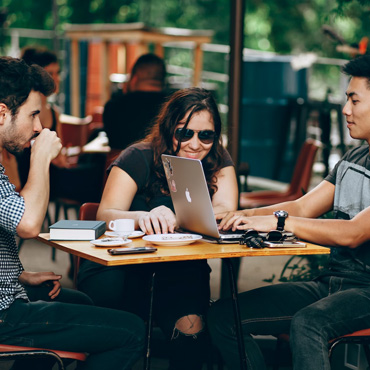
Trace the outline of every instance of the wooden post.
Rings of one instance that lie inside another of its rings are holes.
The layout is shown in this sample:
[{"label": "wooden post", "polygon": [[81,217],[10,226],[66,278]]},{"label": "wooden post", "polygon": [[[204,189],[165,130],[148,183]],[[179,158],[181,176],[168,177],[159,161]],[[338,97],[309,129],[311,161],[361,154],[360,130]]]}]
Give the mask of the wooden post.
[{"label": "wooden post", "polygon": [[236,167],[238,169],[239,161],[239,146],[240,116],[241,94],[242,67],[244,32],[244,22],[245,0],[231,0],[230,23],[230,50],[229,73],[229,84],[228,103],[229,107],[228,118],[228,149]]},{"label": "wooden post", "polygon": [[201,44],[197,43],[196,44],[194,51],[194,66],[193,85],[196,86],[200,86],[201,80],[201,74],[203,66],[203,52],[201,48]]},{"label": "wooden post", "polygon": [[107,40],[103,40],[102,42],[101,59],[101,70],[100,74],[101,82],[101,105],[105,105],[110,96],[110,90],[109,69],[109,44]]},{"label": "wooden post", "polygon": [[79,72],[80,62],[79,45],[78,40],[72,39],[71,42],[71,66],[70,75],[71,97],[71,113],[73,116],[80,117],[80,74]]}]

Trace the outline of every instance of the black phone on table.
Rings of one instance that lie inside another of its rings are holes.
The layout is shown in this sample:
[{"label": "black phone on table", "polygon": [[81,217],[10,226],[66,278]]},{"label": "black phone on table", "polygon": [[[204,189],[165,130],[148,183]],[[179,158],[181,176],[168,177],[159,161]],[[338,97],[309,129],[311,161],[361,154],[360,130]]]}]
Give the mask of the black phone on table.
[{"label": "black phone on table", "polygon": [[120,248],[108,249],[108,253],[109,253],[112,255],[134,254],[137,253],[149,253],[157,251],[157,248],[153,247],[124,247]]}]

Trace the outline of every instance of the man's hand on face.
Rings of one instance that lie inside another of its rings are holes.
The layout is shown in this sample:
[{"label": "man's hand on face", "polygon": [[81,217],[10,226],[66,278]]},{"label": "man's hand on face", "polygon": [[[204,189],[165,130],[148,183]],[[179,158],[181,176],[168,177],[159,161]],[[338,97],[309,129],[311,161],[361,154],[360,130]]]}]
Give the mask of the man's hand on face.
[{"label": "man's hand on face", "polygon": [[40,133],[35,139],[31,152],[33,155],[40,156],[50,161],[57,157],[62,147],[61,140],[57,135],[55,131],[51,131],[45,128]]}]

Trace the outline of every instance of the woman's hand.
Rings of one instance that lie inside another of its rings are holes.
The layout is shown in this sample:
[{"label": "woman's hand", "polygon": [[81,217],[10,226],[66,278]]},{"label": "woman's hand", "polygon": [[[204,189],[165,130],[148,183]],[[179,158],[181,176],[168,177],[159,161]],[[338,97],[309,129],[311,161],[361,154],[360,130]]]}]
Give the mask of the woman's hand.
[{"label": "woman's hand", "polygon": [[175,229],[176,223],[176,217],[172,210],[165,206],[160,206],[153,209],[149,212],[143,214],[139,219],[139,225],[142,231],[149,234],[173,233]]},{"label": "woman's hand", "polygon": [[52,299],[56,298],[59,294],[61,289],[61,285],[59,281],[62,277],[62,275],[57,275],[52,272],[33,272],[23,271],[19,277],[19,281],[24,285],[37,286],[43,284],[45,284],[52,287],[52,288],[48,295]]}]

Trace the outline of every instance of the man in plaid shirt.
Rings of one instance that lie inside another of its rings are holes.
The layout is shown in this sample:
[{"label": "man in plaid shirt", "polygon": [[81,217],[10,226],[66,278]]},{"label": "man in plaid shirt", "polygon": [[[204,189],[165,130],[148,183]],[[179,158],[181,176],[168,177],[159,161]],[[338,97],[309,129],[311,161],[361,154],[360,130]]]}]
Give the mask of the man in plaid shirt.
[{"label": "man in plaid shirt", "polygon": [[[30,146],[33,139],[28,180],[19,194],[15,189],[4,172],[4,167],[0,164],[0,343],[90,353],[89,357],[83,365],[83,369],[130,369],[141,354],[144,343],[144,324],[137,316],[125,312],[96,307],[91,305],[67,303],[63,302],[59,279],[62,277],[50,272],[25,272],[19,259],[15,238],[15,233],[22,238],[32,238],[38,235],[44,219],[49,199],[49,164],[58,154],[61,148],[61,143],[55,132],[42,128],[39,116],[41,108],[41,94],[48,96],[54,91],[54,84],[50,75],[42,68],[35,65],[29,66],[21,60],[7,57],[0,57],[0,152],[3,148],[14,154]],[[30,299],[24,286],[35,287],[48,282],[51,286],[47,301],[38,300],[37,293]],[[84,300],[76,293],[76,300],[80,303]]]}]

